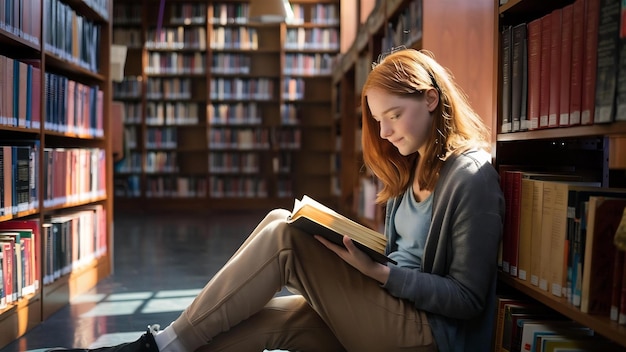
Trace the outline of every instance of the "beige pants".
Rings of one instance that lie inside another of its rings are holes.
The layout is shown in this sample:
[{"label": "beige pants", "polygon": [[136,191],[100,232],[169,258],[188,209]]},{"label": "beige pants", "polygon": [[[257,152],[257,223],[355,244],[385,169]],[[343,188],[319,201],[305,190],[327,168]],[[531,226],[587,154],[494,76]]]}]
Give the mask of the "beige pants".
[{"label": "beige pants", "polygon": [[[191,304],[171,326],[188,350],[217,351],[260,352],[264,349],[281,349],[293,351],[353,351],[357,352],[380,351],[431,351],[436,350],[430,327],[424,313],[416,310],[410,302],[393,297],[374,280],[363,275],[326,248],[311,236],[296,229],[285,222],[289,212],[285,210],[273,210],[259,224],[249,237],[222,269],[215,275]],[[285,286],[295,295],[280,297],[273,297]]]}]

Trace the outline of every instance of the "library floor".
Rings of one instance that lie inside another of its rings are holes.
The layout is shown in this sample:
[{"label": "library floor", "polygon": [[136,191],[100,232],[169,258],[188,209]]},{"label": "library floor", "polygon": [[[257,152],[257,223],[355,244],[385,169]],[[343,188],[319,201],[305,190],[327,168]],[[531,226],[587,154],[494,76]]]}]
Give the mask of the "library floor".
[{"label": "library floor", "polygon": [[151,215],[128,215],[116,214],[114,224],[114,274],[100,282],[95,288],[73,300],[70,304],[30,331],[24,336],[5,347],[0,352],[40,352],[52,347],[92,347],[105,346],[134,340],[143,333],[148,325],[158,323],[163,327],[176,318],[206,283],[227,260],[262,218],[265,212],[218,212],[177,216]]}]

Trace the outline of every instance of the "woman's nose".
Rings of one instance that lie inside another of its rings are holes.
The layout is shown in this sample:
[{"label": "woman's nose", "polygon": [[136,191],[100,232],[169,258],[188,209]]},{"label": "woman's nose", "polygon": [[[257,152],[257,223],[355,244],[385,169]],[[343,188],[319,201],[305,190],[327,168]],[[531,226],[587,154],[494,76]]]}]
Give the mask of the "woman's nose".
[{"label": "woman's nose", "polygon": [[379,126],[380,128],[380,137],[384,139],[386,139],[392,134],[392,130],[389,125],[390,124],[383,122],[385,121],[381,121]]}]

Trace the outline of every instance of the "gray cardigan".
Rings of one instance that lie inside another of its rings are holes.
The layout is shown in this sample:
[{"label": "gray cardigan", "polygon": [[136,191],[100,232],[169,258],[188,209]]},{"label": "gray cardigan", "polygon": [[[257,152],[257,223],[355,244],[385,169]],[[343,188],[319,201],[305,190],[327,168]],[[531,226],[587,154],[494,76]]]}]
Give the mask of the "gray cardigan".
[{"label": "gray cardigan", "polygon": [[[451,156],[445,163],[433,193],[432,219],[425,247],[422,269],[411,269],[390,265],[391,270],[389,278],[384,287],[393,295],[413,302],[416,308],[426,312],[440,351],[489,351],[491,347],[495,310],[495,294],[498,250],[503,228],[504,216],[504,198],[500,187],[498,174],[490,162],[491,155],[483,151],[471,151],[458,155]],[[392,199],[387,203],[385,233],[388,238],[387,254],[395,249],[396,236],[394,216],[403,195]]]}]

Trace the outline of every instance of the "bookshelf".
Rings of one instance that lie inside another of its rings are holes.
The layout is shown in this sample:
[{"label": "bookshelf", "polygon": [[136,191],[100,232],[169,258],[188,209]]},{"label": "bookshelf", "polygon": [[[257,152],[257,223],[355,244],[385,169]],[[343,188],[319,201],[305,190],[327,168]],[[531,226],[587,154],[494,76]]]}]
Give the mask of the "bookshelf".
[{"label": "bookshelf", "polygon": [[[498,60],[498,118],[493,126],[496,147],[495,162],[498,167],[511,166],[524,170],[567,171],[600,184],[603,188],[624,187],[626,179],[623,163],[624,146],[621,142],[626,134],[626,124],[622,113],[616,111],[605,113],[603,109],[605,95],[599,92],[614,78],[615,89],[609,89],[609,106],[619,102],[620,85],[617,71],[606,75],[599,74],[608,67],[604,62],[616,62],[623,59],[618,52],[607,50],[606,44],[611,45],[611,39],[600,46],[598,26],[611,24],[604,15],[611,11],[591,11],[594,5],[605,6],[605,1],[556,1],[548,3],[534,0],[510,0],[501,5],[496,4],[499,42],[497,52]],[[626,347],[626,327],[610,319],[608,314],[585,314],[568,293],[559,297],[549,290],[545,290],[530,281],[502,271],[498,276],[502,288],[520,292],[567,317],[594,330],[597,334]],[[527,57],[519,40],[515,40],[515,27],[526,29]],[[556,67],[546,63],[540,76],[532,73],[541,69],[541,60],[546,58],[557,61]],[[509,58],[505,38],[509,27],[513,31]],[[555,38],[557,45],[542,48],[534,38],[541,37],[540,43],[555,43],[544,38]],[[572,33],[565,30],[567,21],[573,22]],[[527,58],[527,67],[515,57]],[[592,30],[576,32],[577,27]],[[516,45],[523,54],[515,53]],[[614,41],[619,37],[615,31]]]},{"label": "bookshelf", "polygon": [[492,1],[474,1],[470,3],[462,1],[384,0],[375,2],[360,1],[356,11],[371,9],[366,19],[359,24],[353,43],[338,59],[333,71],[334,112],[340,132],[337,153],[341,162],[338,178],[339,207],[341,211],[379,230],[383,222],[382,208],[373,203],[377,186],[373,178],[364,168],[360,150],[361,90],[372,64],[380,54],[401,45],[411,48],[430,50],[440,62],[454,73],[457,80],[468,95],[474,107],[490,127],[495,116],[496,95],[495,97],[496,77],[493,71],[496,40],[494,34],[496,26],[495,17],[496,8]]},{"label": "bookshelf", "polygon": [[2,0],[0,6],[7,11],[0,20],[0,139],[2,172],[0,186],[2,193],[0,211],[0,241],[3,283],[0,301],[0,348],[22,335],[68,303],[71,298],[89,289],[111,273],[110,237],[113,211],[111,145],[109,123],[111,84],[109,77],[109,61],[111,37],[110,17],[112,1],[106,0]]},{"label": "bookshelf", "polygon": [[[125,156],[115,167],[115,196],[120,200],[118,208],[154,210],[189,209],[250,209],[292,205],[294,198],[307,194],[331,206],[333,199],[330,179],[334,172],[332,158],[335,132],[331,112],[331,63],[339,48],[339,1],[331,0],[317,2],[306,0],[291,1],[296,18],[289,23],[269,24],[248,22],[247,15],[249,5],[247,1],[169,1],[162,10],[155,1],[115,1],[115,13],[135,15],[113,20],[114,43],[130,43],[124,81],[115,85],[114,99],[124,104]],[[153,63],[171,62],[178,58],[183,72],[171,71]],[[177,94],[166,96],[172,87]]]}]

